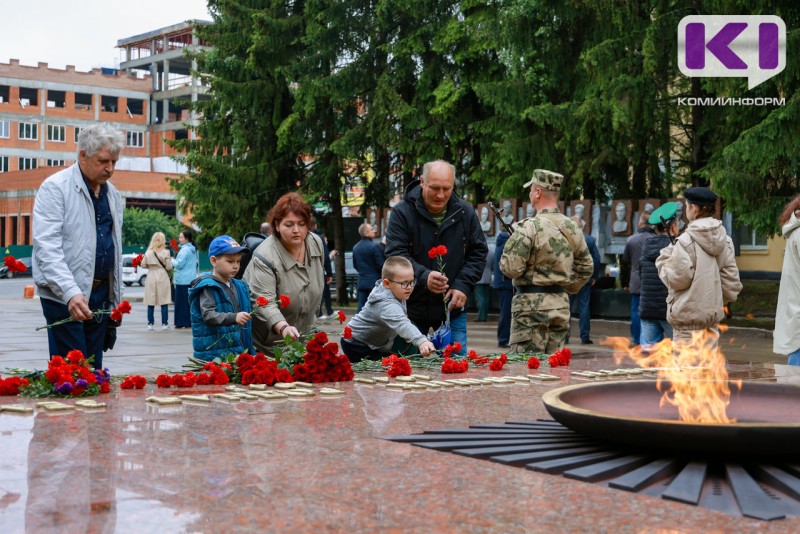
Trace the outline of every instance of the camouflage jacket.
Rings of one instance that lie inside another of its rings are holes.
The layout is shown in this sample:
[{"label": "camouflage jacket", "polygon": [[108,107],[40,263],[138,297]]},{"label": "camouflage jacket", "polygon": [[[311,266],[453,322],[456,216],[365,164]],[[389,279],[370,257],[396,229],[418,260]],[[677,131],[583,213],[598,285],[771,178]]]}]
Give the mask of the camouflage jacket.
[{"label": "camouflage jacket", "polygon": [[594,267],[592,258],[581,230],[556,208],[547,208],[539,211],[536,216],[520,222],[506,244],[500,262],[500,269],[504,275],[513,279],[514,287],[530,285],[544,286],[555,285],[564,286],[568,294],[575,294],[592,276]]}]

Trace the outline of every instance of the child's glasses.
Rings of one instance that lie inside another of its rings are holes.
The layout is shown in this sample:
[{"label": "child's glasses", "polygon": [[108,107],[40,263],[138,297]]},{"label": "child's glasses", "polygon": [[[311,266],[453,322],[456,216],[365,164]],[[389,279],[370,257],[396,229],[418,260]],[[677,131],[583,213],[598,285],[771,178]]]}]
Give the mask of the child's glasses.
[{"label": "child's glasses", "polygon": [[416,280],[405,281],[403,282],[399,282],[389,279],[388,279],[390,283],[391,282],[399,285],[402,289],[407,289],[412,288],[416,285]]}]

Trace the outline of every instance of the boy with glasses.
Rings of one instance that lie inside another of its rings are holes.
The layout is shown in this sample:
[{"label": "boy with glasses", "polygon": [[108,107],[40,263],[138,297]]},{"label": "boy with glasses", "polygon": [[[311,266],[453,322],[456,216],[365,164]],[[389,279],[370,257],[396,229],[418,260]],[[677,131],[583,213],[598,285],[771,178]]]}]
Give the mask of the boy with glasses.
[{"label": "boy with glasses", "polygon": [[393,256],[385,260],[382,269],[382,280],[377,281],[369,296],[365,305],[351,320],[348,325],[352,333],[352,338],[341,338],[341,347],[352,363],[365,359],[379,359],[389,354],[396,336],[400,336],[408,342],[418,347],[420,354],[426,356],[434,350],[434,344],[408,319],[406,304],[415,286],[414,272],[411,262],[403,256]]}]

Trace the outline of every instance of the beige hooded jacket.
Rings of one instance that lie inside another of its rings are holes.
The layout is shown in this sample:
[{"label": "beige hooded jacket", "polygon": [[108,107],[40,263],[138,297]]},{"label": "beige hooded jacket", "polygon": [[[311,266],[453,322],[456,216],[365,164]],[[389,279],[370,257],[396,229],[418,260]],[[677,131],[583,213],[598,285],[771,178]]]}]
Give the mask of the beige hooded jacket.
[{"label": "beige hooded jacket", "polygon": [[800,349],[800,232],[796,231],[800,226],[800,220],[793,213],[790,218],[782,228],[782,234],[786,240],[786,245],[780,283],[773,339],[773,349],[775,353],[787,355]]},{"label": "beige hooded jacket", "polygon": [[697,330],[716,326],[724,316],[724,304],[735,301],[742,288],[736,263],[732,240],[727,235],[721,221],[710,217],[704,217],[691,222],[675,244],[664,248],[656,261],[659,276],[668,289],[667,306],[667,320],[675,329]]}]

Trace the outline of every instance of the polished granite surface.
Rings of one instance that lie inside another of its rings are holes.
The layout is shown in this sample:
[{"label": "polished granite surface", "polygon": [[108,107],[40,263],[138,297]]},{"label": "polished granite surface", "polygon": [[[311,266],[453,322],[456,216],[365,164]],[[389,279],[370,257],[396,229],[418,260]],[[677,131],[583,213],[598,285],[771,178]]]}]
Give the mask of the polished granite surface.
[{"label": "polished granite surface", "polygon": [[[574,355],[571,367],[550,370],[563,379],[553,384],[491,385],[407,392],[352,382],[337,385],[346,392],[342,397],[228,402],[157,407],[144,401],[147,396],[222,391],[223,387],[206,386],[183,390],[170,389],[118,390],[97,399],[109,403],[105,410],[53,414],[38,409],[33,416],[0,413],[0,532],[217,532],[350,531],[459,532],[674,531],[798,531],[800,518],[769,522],[731,517],[721,513],[554,476],[383,440],[381,436],[548,417],[540,398],[544,391],[570,382],[569,371],[617,368],[608,353],[587,352]],[[763,381],[796,381],[793,372],[767,364],[732,363],[732,377]],[[520,375],[528,371],[517,362],[496,373],[482,369],[469,372],[468,377]],[[3,397],[0,403],[36,404],[33,400]]]}]

